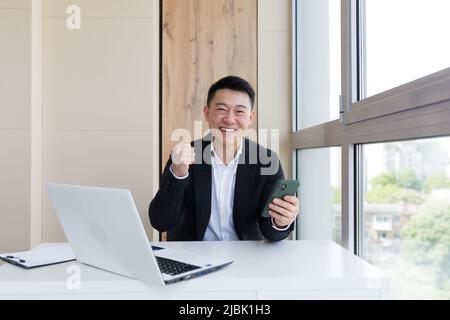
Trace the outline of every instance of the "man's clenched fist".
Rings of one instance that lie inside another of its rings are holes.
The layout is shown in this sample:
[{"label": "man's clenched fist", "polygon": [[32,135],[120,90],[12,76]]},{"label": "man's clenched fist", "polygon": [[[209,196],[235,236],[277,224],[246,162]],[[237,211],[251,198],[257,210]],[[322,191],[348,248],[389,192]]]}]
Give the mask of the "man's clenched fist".
[{"label": "man's clenched fist", "polygon": [[188,174],[189,166],[190,164],[194,163],[195,159],[195,149],[188,143],[178,143],[172,150],[171,154],[172,166],[172,170],[174,174],[178,177],[183,177]]}]

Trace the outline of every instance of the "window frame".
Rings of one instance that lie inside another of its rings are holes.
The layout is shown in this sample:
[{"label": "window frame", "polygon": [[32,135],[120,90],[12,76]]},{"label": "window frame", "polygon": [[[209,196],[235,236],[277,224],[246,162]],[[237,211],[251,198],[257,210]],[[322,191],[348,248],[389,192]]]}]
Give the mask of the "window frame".
[{"label": "window frame", "polygon": [[[362,100],[358,100],[365,92],[361,79],[364,74],[365,60],[363,55],[364,45],[361,34],[365,23],[361,17],[365,4],[365,0],[341,0],[341,91],[341,119],[323,123],[316,126],[291,132],[291,146],[293,154],[298,150],[329,147],[341,147],[342,207],[342,245],[357,255],[362,255],[363,227],[362,218],[362,144],[450,136],[450,68],[429,75]],[[297,94],[298,66],[296,60],[297,53],[296,14],[296,0],[292,0],[292,34],[293,42],[292,49],[293,73],[292,80],[293,96],[292,115],[298,115]],[[295,155],[293,161],[294,174],[297,175]],[[292,124],[296,124],[296,116]]]}]

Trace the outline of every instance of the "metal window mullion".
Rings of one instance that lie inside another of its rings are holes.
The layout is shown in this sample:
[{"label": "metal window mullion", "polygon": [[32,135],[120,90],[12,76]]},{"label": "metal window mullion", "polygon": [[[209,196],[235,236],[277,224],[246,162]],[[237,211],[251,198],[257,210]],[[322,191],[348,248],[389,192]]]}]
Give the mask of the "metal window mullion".
[{"label": "metal window mullion", "polygon": [[[353,103],[365,98],[367,93],[367,64],[366,19],[366,0],[350,0],[353,5],[350,9],[351,13],[350,29],[352,42],[352,47],[350,59],[352,63],[352,77],[351,81],[352,87],[352,100],[349,109],[349,113],[351,112]],[[364,184],[363,177],[363,149],[362,145],[353,144],[349,152],[352,156],[351,161],[351,165],[349,188],[351,191],[349,198],[349,218],[352,222],[349,229],[353,236],[352,247],[348,249],[355,254],[361,256],[363,255],[363,239],[364,235],[363,224],[363,188]]]},{"label": "metal window mullion", "polygon": [[[298,60],[297,62],[299,44],[298,27],[297,0],[292,0],[291,3],[292,18],[291,23],[292,33],[291,31],[292,47],[291,51],[292,71],[292,81],[291,85],[292,89],[292,133],[298,130],[299,127],[298,118],[299,109],[300,107],[298,102],[299,98],[299,93],[297,92],[298,84]],[[292,178],[299,180],[298,171],[298,161],[297,150],[291,147],[292,153]],[[297,218],[295,222],[294,228],[295,232],[292,233],[292,239],[295,240],[299,238],[297,233],[298,233],[299,218]]]},{"label": "metal window mullion", "polygon": [[[357,77],[358,73],[357,48],[357,36],[355,27],[357,23],[357,16],[356,12],[357,4],[357,0],[341,0],[341,102],[341,122],[345,123],[346,114],[350,112],[352,103],[357,99],[358,90]],[[354,199],[355,195],[354,174],[354,149],[353,144],[345,142],[341,144],[341,196],[342,200],[341,207],[342,245],[352,252],[355,252],[355,216]]]},{"label": "metal window mullion", "polygon": [[298,119],[299,107],[298,98],[299,100],[299,95],[297,91],[298,85],[298,62],[297,62],[299,42],[300,41],[298,33],[298,29],[297,0],[292,0],[291,4],[292,16],[291,26],[292,30],[291,34],[292,44],[291,54],[292,56],[292,85],[291,83],[292,89],[292,132],[296,132],[299,128]]},{"label": "metal window mullion", "polygon": [[358,23],[357,14],[358,0],[341,0],[341,73],[342,101],[344,114],[343,118],[343,122],[346,123],[346,113],[350,112],[352,103],[357,101],[359,89],[358,84],[358,36],[356,31]]},{"label": "metal window mullion", "polygon": [[[292,148],[292,177],[297,180],[299,180],[300,179],[298,171],[298,152],[297,150]],[[295,232],[292,233],[292,240],[296,240],[300,239],[298,227],[299,226],[300,214],[294,222],[294,228]]]},{"label": "metal window mullion", "polygon": [[354,223],[355,242],[354,253],[362,258],[364,254],[364,212],[364,201],[363,203],[364,195],[364,162],[363,145],[356,145],[354,149],[355,163],[355,177],[354,184],[355,182],[354,203],[355,207],[354,209],[355,225]]},{"label": "metal window mullion", "polygon": [[[361,25],[361,9],[365,10],[365,0],[341,0],[341,74],[342,91],[341,95],[342,123],[346,123],[346,115],[350,113],[352,104],[364,93],[365,81],[363,81],[365,64],[364,53],[365,49],[360,42],[365,40],[360,33],[364,31],[363,25]],[[356,170],[358,158],[355,158],[355,147],[350,140],[342,143],[341,152],[341,185],[342,199],[341,208],[342,214],[341,218],[342,226],[342,243],[345,248],[352,252],[357,252],[357,243],[359,236],[356,230],[357,211],[356,200],[357,191],[358,184],[354,181],[357,176]]]},{"label": "metal window mullion", "polygon": [[356,85],[358,90],[356,99],[351,102],[356,102],[361,100],[367,97],[367,53],[366,20],[366,0],[357,0],[356,16],[355,27],[356,31],[353,35],[357,37],[356,40],[357,45],[356,49],[357,55],[355,58],[357,62],[356,69],[358,76]]},{"label": "metal window mullion", "polygon": [[355,242],[354,225],[355,227],[354,202],[355,191],[354,184],[354,148],[352,144],[345,144],[341,146],[341,197],[342,200],[341,207],[342,216],[341,214],[342,236],[342,245],[351,252],[355,252]]}]

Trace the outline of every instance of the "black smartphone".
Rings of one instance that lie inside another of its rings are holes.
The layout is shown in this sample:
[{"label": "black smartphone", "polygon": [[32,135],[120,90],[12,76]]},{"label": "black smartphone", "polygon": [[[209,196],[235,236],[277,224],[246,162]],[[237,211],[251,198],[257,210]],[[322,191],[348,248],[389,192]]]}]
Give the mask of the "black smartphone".
[{"label": "black smartphone", "polygon": [[294,196],[297,192],[299,188],[299,181],[295,180],[280,180],[275,183],[275,184],[272,190],[271,194],[268,199],[261,214],[262,214],[263,217],[270,217],[269,212],[269,205],[273,200],[275,198],[283,199],[286,195]]}]

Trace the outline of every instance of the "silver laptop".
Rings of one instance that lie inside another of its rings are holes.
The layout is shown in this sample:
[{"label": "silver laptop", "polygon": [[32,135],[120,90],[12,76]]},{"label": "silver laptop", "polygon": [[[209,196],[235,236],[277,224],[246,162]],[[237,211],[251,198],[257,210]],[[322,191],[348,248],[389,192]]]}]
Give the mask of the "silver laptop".
[{"label": "silver laptop", "polygon": [[234,262],[226,259],[218,259],[193,253],[166,248],[158,244],[153,246],[148,240],[142,222],[130,191],[123,189],[106,188],[47,183],[45,187],[68,240],[78,261],[82,263],[132,278],[154,285],[163,285],[189,279],[215,271]]}]

